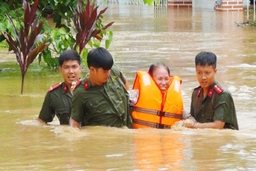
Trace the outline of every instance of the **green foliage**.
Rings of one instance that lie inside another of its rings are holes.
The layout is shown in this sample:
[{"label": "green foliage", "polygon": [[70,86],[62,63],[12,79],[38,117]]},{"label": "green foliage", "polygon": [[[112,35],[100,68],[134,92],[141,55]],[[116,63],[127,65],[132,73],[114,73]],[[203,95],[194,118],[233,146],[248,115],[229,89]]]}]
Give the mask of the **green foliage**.
[{"label": "green foliage", "polygon": [[39,55],[39,63],[43,58],[46,63],[48,67],[53,68],[59,67],[56,59],[61,52],[67,49],[74,49],[78,51],[82,58],[84,64],[86,67],[86,57],[89,50],[84,46],[88,45],[91,48],[97,47],[101,46],[101,42],[104,36],[105,40],[105,48],[109,48],[110,44],[111,44],[113,35],[112,31],[107,31],[106,29],[111,26],[113,22],[109,23],[105,27],[102,21],[103,19],[103,14],[107,8],[104,9],[99,12],[97,11],[98,7],[94,3],[90,3],[90,0],[85,0],[83,3],[81,0],[77,0],[77,8],[71,8],[70,6],[70,11],[72,11],[73,16],[72,18],[73,24],[68,24],[60,28],[56,28],[54,29],[50,28],[46,28],[45,31],[46,34],[51,43],[44,52]]},{"label": "green foliage", "polygon": [[147,4],[148,6],[153,5],[151,4],[155,1],[153,0],[143,0],[144,4]]},{"label": "green foliage", "polygon": [[[8,13],[8,15],[12,17],[13,18],[13,22],[14,24],[17,28],[18,30],[20,27],[18,22],[21,18],[22,19],[23,14],[24,14],[21,6],[19,5],[16,6],[20,6],[15,9],[17,10],[12,10],[12,9],[9,3],[5,2],[2,2],[0,8],[0,42],[1,42],[5,40],[3,33],[7,32],[13,36],[14,36],[14,32],[12,24],[9,21],[5,14]],[[18,16],[20,17],[17,17]]]},{"label": "green foliage", "polygon": [[58,66],[58,57],[60,53],[67,49],[72,49],[74,44],[75,40],[72,35],[70,31],[68,31],[63,27],[61,28],[57,28],[51,29],[53,28],[47,28],[45,32],[45,33],[49,34],[47,35],[47,39],[50,43],[50,44],[39,56],[39,62],[40,64],[43,57],[44,61],[50,69],[51,68],[56,69]]},{"label": "green foliage", "polygon": [[[77,9],[72,9],[73,13],[73,23],[75,27],[76,36],[75,40],[74,50],[78,51],[79,54],[83,53],[82,54],[82,58],[85,65],[86,65],[85,55],[88,53],[88,50],[84,50],[84,49],[87,44],[92,47],[99,47],[103,36],[108,34],[105,30],[113,24],[115,22],[111,22],[104,26],[102,22],[103,14],[108,9],[106,8],[105,8],[98,13],[98,6],[95,5],[94,1],[87,0],[86,6],[84,8],[81,0],[77,0]],[[112,31],[109,35],[109,38],[107,44],[108,48],[112,39]]]},{"label": "green foliage", "polygon": [[242,27],[249,26],[256,27],[256,20],[251,20],[244,22],[240,23],[236,23],[238,27]]},{"label": "green foliage", "polygon": [[[98,12],[98,6],[95,5],[94,0],[90,1],[91,0],[43,0],[35,0],[33,3],[33,0],[23,0],[23,2],[15,0],[2,0],[0,8],[0,34],[0,41],[2,45],[6,41],[9,46],[9,50],[13,50],[20,68],[22,80],[21,87],[21,95],[23,91],[25,76],[30,65],[39,54],[39,65],[44,60],[48,67],[56,69],[58,66],[58,57],[61,52],[67,49],[76,49],[80,54],[85,65],[87,55],[89,50],[85,46],[87,45],[91,48],[100,46],[102,40],[105,40],[105,48],[109,48],[112,41],[113,35],[112,31],[105,30],[113,24],[113,22],[103,25],[103,13],[108,9],[106,8]],[[47,20],[51,16],[55,25],[54,29],[48,25]],[[45,19],[41,20],[41,13],[44,18]],[[38,8],[42,12],[38,13]],[[28,2],[31,2],[31,6]]]},{"label": "green foliage", "polygon": [[113,32],[111,31],[105,31],[105,29],[103,34],[107,36],[108,37],[105,41],[105,48],[108,49],[109,48],[111,43],[113,39]]},{"label": "green foliage", "polygon": [[49,46],[49,49],[55,53],[59,54],[63,51],[67,49],[71,49],[72,48],[75,41],[71,33],[72,32],[67,31],[66,29],[62,27],[63,28],[55,28],[50,32],[51,42],[51,46]]},{"label": "green foliage", "polygon": [[34,60],[38,54],[44,50],[48,45],[48,43],[40,43],[41,40],[43,36],[40,33],[42,29],[43,25],[43,22],[39,22],[41,16],[36,14],[37,10],[38,0],[35,0],[35,1],[31,8],[29,3],[28,3],[24,0],[23,4],[24,16],[22,22],[18,19],[18,23],[20,27],[19,30],[15,24],[15,22],[9,14],[6,14],[6,15],[10,22],[12,26],[12,28],[14,32],[14,36],[8,32],[4,32],[3,34],[7,41],[10,47],[14,52],[16,56],[17,61],[19,64],[21,71],[22,79],[21,90],[21,94],[23,94],[24,81],[26,73],[30,65]]},{"label": "green foliage", "polygon": [[[54,24],[55,22],[55,27],[58,28],[68,25],[71,21],[71,19],[73,15],[71,10],[69,9],[76,6],[76,1],[72,0],[41,0],[39,4],[39,9],[43,10],[43,16],[45,17],[49,15],[50,15],[53,20]],[[62,23],[64,21],[67,23]]]},{"label": "green foliage", "polygon": [[86,63],[87,59],[87,55],[89,52],[88,48],[84,48],[80,55],[82,60],[85,67],[89,67],[87,65],[87,61]]},{"label": "green foliage", "polygon": [[[87,48],[92,48],[101,46],[102,41],[105,41],[105,48],[108,49],[112,41],[113,33],[114,32],[105,30],[113,24],[113,22],[108,24],[104,27],[103,20],[103,13],[108,9],[106,8],[98,12],[98,6],[95,5],[94,0],[64,0],[39,0],[38,3],[38,10],[42,11],[42,16],[44,19],[44,24],[42,30],[44,34],[43,41],[48,41],[50,44],[43,52],[39,54],[39,65],[44,61],[49,68],[54,69],[58,66],[58,62],[57,58],[62,51],[68,49],[75,49],[79,52],[82,57],[84,64],[85,62],[86,52],[88,52]],[[22,17],[24,13],[23,9],[21,5],[20,1],[10,0],[4,0],[0,7],[2,16],[8,11],[10,16],[11,16],[14,24],[19,31],[20,23],[23,19]],[[15,35],[13,27],[10,23],[7,17],[2,17],[0,19],[0,43],[1,41],[1,36],[3,41],[5,38],[1,33],[10,33],[14,37]],[[54,23],[54,27],[48,25],[47,20],[50,17]],[[71,22],[76,20],[77,24],[82,24],[80,29],[79,27],[74,27],[75,23]],[[29,0],[26,2],[31,2],[33,5],[33,0]],[[17,10],[13,10],[15,5]],[[76,19],[73,18],[76,16]]]},{"label": "green foliage", "polygon": [[52,57],[52,54],[50,50],[49,49],[48,47],[47,49],[46,49],[41,53],[40,53],[38,58],[39,60],[39,65],[41,62],[43,57],[44,62],[46,63],[49,68],[53,69],[57,69],[59,65],[58,58],[54,57]]},{"label": "green foliage", "polygon": [[[5,41],[1,41],[0,44],[0,48],[7,49],[9,48],[9,46],[7,42]],[[3,37],[5,36],[3,35],[2,35]],[[4,37],[4,39],[5,39],[5,38]]]},{"label": "green foliage", "polygon": [[107,9],[108,8],[105,8],[98,13],[97,11],[99,6],[96,6],[94,2],[90,2],[90,0],[87,0],[87,4],[86,4],[85,8],[83,8],[81,0],[77,0],[77,8],[75,11],[73,8],[73,23],[75,27],[76,33],[76,43],[75,41],[74,49],[78,51],[80,55],[85,46],[91,39],[93,37],[100,41],[102,40],[102,36],[100,34],[101,32],[109,27],[113,24],[113,22],[109,23],[105,26],[102,25],[100,18],[102,15]]}]

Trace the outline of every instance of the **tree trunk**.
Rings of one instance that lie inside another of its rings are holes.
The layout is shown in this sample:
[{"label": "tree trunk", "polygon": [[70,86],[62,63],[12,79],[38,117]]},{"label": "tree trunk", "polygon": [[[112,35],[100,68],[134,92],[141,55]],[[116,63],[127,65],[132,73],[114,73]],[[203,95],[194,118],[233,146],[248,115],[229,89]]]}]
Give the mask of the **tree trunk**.
[{"label": "tree trunk", "polygon": [[25,74],[26,73],[21,73],[22,78],[21,87],[21,95],[23,95],[24,84]]}]

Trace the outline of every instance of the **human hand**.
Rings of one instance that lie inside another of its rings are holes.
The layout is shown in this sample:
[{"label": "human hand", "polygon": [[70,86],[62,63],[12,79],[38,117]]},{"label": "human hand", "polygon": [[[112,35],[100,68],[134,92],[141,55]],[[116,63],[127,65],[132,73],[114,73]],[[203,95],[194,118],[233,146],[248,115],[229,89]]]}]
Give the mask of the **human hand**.
[{"label": "human hand", "polygon": [[73,95],[76,85],[76,81],[73,81],[71,85],[70,91],[72,95]]},{"label": "human hand", "polygon": [[182,119],[184,119],[184,120],[189,118],[192,117],[190,113],[185,110],[183,110]]},{"label": "human hand", "polygon": [[196,123],[197,122],[193,119],[185,119],[187,120],[183,120],[183,126],[189,128],[194,128],[194,127]]},{"label": "human hand", "polygon": [[132,105],[132,106],[137,103],[139,92],[139,90],[128,90],[129,96],[130,105]]}]

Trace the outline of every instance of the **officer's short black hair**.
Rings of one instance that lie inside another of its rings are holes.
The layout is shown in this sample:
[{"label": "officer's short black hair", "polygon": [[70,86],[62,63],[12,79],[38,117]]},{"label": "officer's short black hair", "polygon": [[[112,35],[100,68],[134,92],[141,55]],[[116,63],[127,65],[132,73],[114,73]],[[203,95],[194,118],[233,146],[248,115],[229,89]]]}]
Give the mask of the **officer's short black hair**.
[{"label": "officer's short black hair", "polygon": [[200,51],[200,53],[196,55],[195,60],[195,65],[198,66],[196,65],[204,66],[208,65],[214,67],[212,68],[216,69],[217,62],[217,58],[215,54],[211,52],[202,51],[201,53]]},{"label": "officer's short black hair", "polygon": [[74,50],[70,49],[71,50],[66,50],[61,53],[59,57],[59,65],[62,66],[63,62],[66,61],[70,60],[74,60],[78,61],[79,65],[81,64],[81,58],[79,54]]},{"label": "officer's short black hair", "polygon": [[105,70],[110,70],[112,67],[114,63],[112,56],[105,48],[99,47],[94,49],[93,49],[88,53],[87,58],[87,64],[90,69],[91,65],[92,67],[99,68],[103,68]]},{"label": "officer's short black hair", "polygon": [[170,70],[168,66],[161,62],[156,62],[158,63],[152,64],[150,66],[148,72],[151,77],[153,77],[153,73],[156,68],[160,66],[164,67],[167,71],[169,76],[170,76]]}]

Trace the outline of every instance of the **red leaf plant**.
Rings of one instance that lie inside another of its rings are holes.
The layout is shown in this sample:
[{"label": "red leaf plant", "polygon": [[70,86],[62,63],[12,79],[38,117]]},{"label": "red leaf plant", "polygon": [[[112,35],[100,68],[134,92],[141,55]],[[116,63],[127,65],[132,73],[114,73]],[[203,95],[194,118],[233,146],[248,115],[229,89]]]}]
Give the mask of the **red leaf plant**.
[{"label": "red leaf plant", "polygon": [[97,23],[101,16],[107,9],[107,7],[100,11],[98,15],[97,11],[99,6],[96,6],[94,0],[91,2],[88,0],[84,10],[83,8],[81,0],[77,0],[77,11],[73,10],[73,22],[75,27],[76,33],[76,41],[74,46],[74,50],[78,50],[78,51],[80,55],[85,46],[90,40],[93,37],[99,40],[100,41],[102,40],[102,36],[100,34],[101,32],[111,26],[114,22],[111,22],[106,25],[102,27],[97,27]]},{"label": "red leaf plant", "polygon": [[23,93],[24,81],[27,70],[31,63],[32,63],[39,53],[43,51],[49,44],[50,43],[38,43],[42,40],[43,36],[44,35],[40,34],[41,31],[44,23],[42,22],[39,23],[41,16],[36,14],[38,5],[38,0],[35,0],[34,4],[30,6],[30,4],[25,0],[23,0],[24,18],[23,23],[19,20],[20,29],[19,31],[15,25],[14,26],[14,21],[10,15],[6,14],[13,28],[14,32],[15,33],[13,37],[8,33],[4,33],[4,35],[10,47],[14,52],[16,56],[16,59],[19,64],[21,71],[22,80],[21,87],[21,96]]}]

